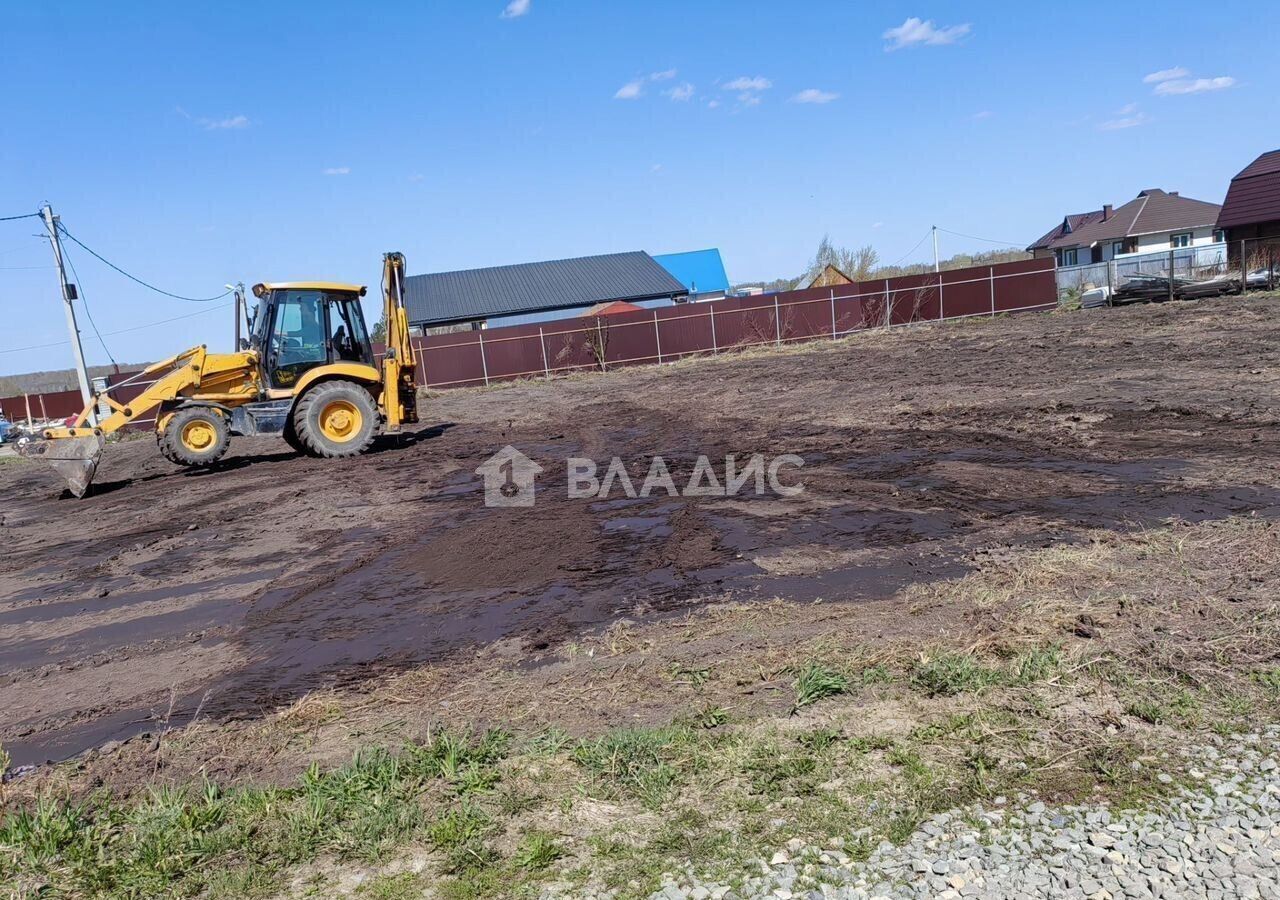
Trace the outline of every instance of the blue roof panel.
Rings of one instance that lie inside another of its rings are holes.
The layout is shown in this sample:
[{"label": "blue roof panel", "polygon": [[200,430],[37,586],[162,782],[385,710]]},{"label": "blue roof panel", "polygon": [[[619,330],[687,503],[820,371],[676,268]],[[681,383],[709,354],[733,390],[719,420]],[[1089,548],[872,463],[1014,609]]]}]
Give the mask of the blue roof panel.
[{"label": "blue roof panel", "polygon": [[680,281],[691,293],[728,292],[730,287],[719,250],[713,248],[704,250],[656,255],[652,258]]}]

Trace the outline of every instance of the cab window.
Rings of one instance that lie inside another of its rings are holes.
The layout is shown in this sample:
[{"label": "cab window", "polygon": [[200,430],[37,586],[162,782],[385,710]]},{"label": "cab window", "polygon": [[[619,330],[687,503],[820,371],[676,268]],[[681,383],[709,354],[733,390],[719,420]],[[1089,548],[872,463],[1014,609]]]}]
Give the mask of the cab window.
[{"label": "cab window", "polygon": [[329,361],[324,316],[324,296],[321,292],[303,291],[288,291],[277,301],[268,344],[268,361],[273,383],[280,387],[287,387],[297,382],[306,371]]}]

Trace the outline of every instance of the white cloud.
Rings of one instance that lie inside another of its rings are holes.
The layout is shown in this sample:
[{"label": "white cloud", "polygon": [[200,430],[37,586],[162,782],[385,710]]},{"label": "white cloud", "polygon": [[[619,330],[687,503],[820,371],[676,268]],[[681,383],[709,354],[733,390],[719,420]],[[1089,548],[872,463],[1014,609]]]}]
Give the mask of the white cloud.
[{"label": "white cloud", "polygon": [[643,93],[643,80],[634,80],[625,84],[615,92],[614,99],[631,100],[638,99]]},{"label": "white cloud", "polygon": [[722,86],[724,90],[740,92],[761,91],[766,90],[772,87],[772,82],[768,79],[761,76],[749,77],[741,76],[726,83]]},{"label": "white cloud", "polygon": [[739,95],[739,101],[742,105],[750,107],[756,106],[760,104],[761,100],[759,96],[749,93],[744,93]]},{"label": "white cloud", "polygon": [[827,92],[814,88],[810,88],[801,91],[791,98],[793,102],[804,104],[825,104],[833,101],[839,98],[840,94],[832,92]]},{"label": "white cloud", "polygon": [[677,69],[673,68],[667,70],[651,73],[649,77],[650,81],[659,81],[674,79],[678,73]]},{"label": "white cloud", "polygon": [[1129,115],[1135,113],[1139,108],[1137,103],[1129,103],[1118,110],[1118,115]]},{"label": "white cloud", "polygon": [[1156,83],[1170,80],[1183,78],[1190,74],[1188,70],[1182,67],[1174,67],[1172,68],[1153,72],[1147,75],[1143,79],[1143,83]]},{"label": "white cloud", "polygon": [[424,181],[425,177],[422,173],[414,173],[409,176],[408,180],[413,183],[420,183]]},{"label": "white cloud", "polygon": [[250,121],[245,115],[236,115],[218,120],[202,119],[199,120],[200,124],[207,130],[238,129],[246,128],[250,125]]},{"label": "white cloud", "polygon": [[205,117],[194,117],[181,106],[176,106],[175,111],[185,119],[196,123],[206,130],[239,129],[247,128],[251,123],[247,116],[241,115],[230,116],[222,119],[212,119]]},{"label": "white cloud", "polygon": [[874,229],[879,229],[883,227],[884,223],[879,221],[874,223],[870,226]]},{"label": "white cloud", "polygon": [[707,108],[714,109],[720,107],[720,100],[712,99],[707,102]]},{"label": "white cloud", "polygon": [[661,163],[654,163],[650,169],[651,173],[657,173],[661,171],[663,167]]},{"label": "white cloud", "polygon": [[881,37],[890,42],[886,47],[887,51],[924,45],[946,45],[954,43],[971,32],[971,25],[967,23],[939,28],[932,20],[923,21],[916,17],[909,17],[902,25],[885,31]]},{"label": "white cloud", "polygon": [[988,119],[994,116],[993,112],[989,110],[981,110],[981,111],[974,113],[971,118],[975,120],[983,120]]},{"label": "white cloud", "polygon": [[512,0],[507,5],[501,15],[501,18],[517,18],[525,15],[530,11],[531,5],[531,0]]},{"label": "white cloud", "polygon": [[680,102],[684,102],[689,100],[694,96],[695,89],[693,84],[686,82],[664,91],[663,94],[673,101]]},{"label": "white cloud", "polygon": [[323,174],[327,176],[344,176],[350,173],[350,167],[346,166],[342,166],[340,167],[332,167],[324,169]]},{"label": "white cloud", "polygon": [[1119,117],[1104,121],[1097,126],[1099,130],[1107,131],[1127,129],[1144,125],[1151,121],[1149,116],[1142,112],[1136,112],[1126,115],[1122,114],[1130,107],[1126,107]]},{"label": "white cloud", "polygon": [[1236,84],[1236,79],[1228,76],[1221,76],[1212,78],[1178,79],[1162,81],[1155,86],[1154,93],[1158,95],[1181,95],[1202,93],[1230,88]]}]

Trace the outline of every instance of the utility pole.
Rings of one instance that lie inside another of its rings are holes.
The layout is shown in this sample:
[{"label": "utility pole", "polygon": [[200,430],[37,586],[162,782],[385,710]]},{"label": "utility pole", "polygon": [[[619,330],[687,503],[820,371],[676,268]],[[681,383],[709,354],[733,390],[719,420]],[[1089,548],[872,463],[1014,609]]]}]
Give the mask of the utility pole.
[{"label": "utility pole", "polygon": [[89,420],[91,425],[97,425],[98,421],[97,409],[91,406],[93,396],[87,371],[73,303],[77,296],[76,287],[67,280],[62,249],[58,232],[58,218],[54,215],[50,205],[46,204],[42,209],[41,213],[48,231],[58,273],[71,345],[75,359],[78,382],[83,401],[89,409]]},{"label": "utility pole", "polygon": [[940,272],[939,262],[938,247],[937,228],[935,224],[932,228],[934,267],[935,273]]}]

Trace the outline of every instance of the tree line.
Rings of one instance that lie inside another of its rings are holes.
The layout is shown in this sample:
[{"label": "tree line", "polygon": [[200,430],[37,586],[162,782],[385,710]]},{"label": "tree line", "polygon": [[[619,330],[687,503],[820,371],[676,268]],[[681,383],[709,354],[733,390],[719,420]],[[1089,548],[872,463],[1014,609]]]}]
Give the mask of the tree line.
[{"label": "tree line", "polygon": [[[870,245],[853,248],[836,246],[826,234],[820,240],[817,250],[802,273],[792,278],[778,278],[771,281],[747,282],[733,286],[735,290],[757,286],[767,292],[787,291],[811,280],[829,265],[856,282],[927,273],[933,271],[932,263],[919,263],[882,265],[877,251]],[[1022,250],[1009,248],[997,250],[956,254],[938,263],[941,271],[1030,259],[1032,255]]]}]

